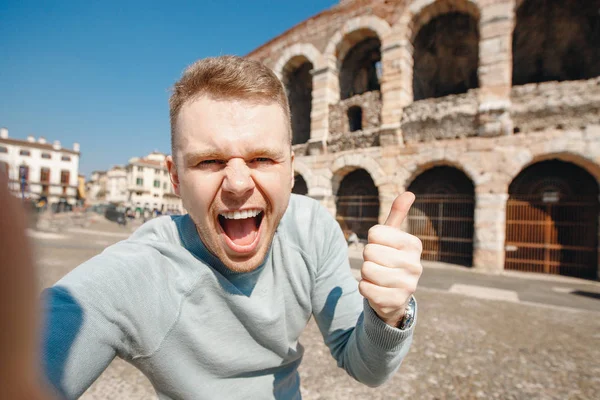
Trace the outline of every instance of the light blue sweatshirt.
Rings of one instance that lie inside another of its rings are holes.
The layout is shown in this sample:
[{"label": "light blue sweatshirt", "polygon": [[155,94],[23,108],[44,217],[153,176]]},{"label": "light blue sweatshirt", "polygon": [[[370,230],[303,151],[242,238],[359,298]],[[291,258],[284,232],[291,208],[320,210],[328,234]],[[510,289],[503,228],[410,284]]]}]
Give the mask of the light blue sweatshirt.
[{"label": "light blue sweatshirt", "polygon": [[292,195],[289,206],[279,225],[264,263],[252,273],[233,273],[205,248],[190,216],[160,217],[143,225],[129,238],[113,245],[72,271],[45,292],[46,324],[43,340],[45,370],[50,381],[65,398],[77,398],[93,383],[116,356],[130,362],[147,376],[161,399],[301,399],[298,370],[303,354],[303,348],[298,340],[309,319],[314,316],[325,342],[338,365],[358,381],[370,386],[380,385],[397,370],[410,347],[414,325],[405,331],[388,326],[378,317],[358,292],[357,282],[351,274],[345,241],[338,223],[318,202],[307,197]]}]

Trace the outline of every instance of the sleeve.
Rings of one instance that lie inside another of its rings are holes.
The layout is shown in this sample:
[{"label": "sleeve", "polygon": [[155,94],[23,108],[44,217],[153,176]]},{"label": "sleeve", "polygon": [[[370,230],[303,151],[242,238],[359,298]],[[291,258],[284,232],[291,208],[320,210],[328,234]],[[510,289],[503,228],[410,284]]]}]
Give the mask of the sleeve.
[{"label": "sleeve", "polygon": [[410,348],[416,320],[408,330],[401,330],[385,324],[377,315],[358,291],[358,283],[351,273],[348,257],[347,245],[339,225],[326,210],[318,216],[318,225],[325,226],[316,236],[325,235],[316,238],[315,243],[318,264],[312,296],[313,313],[325,342],[338,365],[357,381],[372,387],[381,385],[397,371]]},{"label": "sleeve", "polygon": [[42,340],[42,358],[43,368],[47,380],[63,399],[71,399],[78,398],[101,374],[115,357],[122,333],[117,325],[110,324],[103,320],[99,313],[91,307],[78,300],[68,288],[63,286],[55,286],[44,290],[43,296],[44,326]]},{"label": "sleeve", "polygon": [[172,309],[176,294],[166,293],[161,283],[169,279],[162,273],[169,265],[162,268],[151,268],[160,264],[149,249],[128,240],[109,247],[101,253],[73,269],[52,287],[45,290],[42,297],[44,324],[41,346],[43,369],[50,384],[66,399],[78,398],[102,373],[116,356],[129,361],[158,342],[175,316]]}]

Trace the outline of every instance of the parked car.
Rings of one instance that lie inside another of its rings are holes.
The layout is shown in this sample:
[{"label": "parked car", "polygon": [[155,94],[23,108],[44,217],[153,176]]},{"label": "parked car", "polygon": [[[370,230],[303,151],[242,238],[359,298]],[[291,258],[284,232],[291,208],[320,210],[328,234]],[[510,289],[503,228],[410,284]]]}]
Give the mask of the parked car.
[{"label": "parked car", "polygon": [[111,221],[116,222],[123,225],[126,225],[127,221],[126,215],[125,211],[126,211],[125,207],[113,205],[112,204],[107,206],[105,213],[105,218]]}]

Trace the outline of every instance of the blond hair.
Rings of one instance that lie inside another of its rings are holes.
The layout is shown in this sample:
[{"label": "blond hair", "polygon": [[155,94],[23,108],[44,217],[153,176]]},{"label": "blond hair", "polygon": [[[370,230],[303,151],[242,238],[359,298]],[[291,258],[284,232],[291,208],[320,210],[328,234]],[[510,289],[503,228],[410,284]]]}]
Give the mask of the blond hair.
[{"label": "blond hair", "polygon": [[247,100],[259,103],[276,103],[280,105],[288,122],[288,133],[291,141],[290,109],[286,93],[282,83],[270,69],[260,62],[242,57],[229,55],[202,59],[189,66],[184,72],[180,80],[175,83],[169,102],[170,106],[171,144],[173,155],[175,148],[175,137],[177,116],[185,103],[203,96],[207,96],[219,100]]}]

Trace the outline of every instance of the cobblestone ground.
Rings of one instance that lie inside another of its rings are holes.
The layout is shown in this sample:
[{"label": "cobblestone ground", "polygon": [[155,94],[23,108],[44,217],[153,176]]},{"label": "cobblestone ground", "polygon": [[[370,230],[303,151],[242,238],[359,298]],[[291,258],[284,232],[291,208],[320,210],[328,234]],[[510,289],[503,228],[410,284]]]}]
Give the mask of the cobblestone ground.
[{"label": "cobblestone ground", "polygon": [[[488,300],[482,300],[440,291],[420,289],[417,294],[419,305],[419,318],[412,348],[398,373],[384,386],[372,389],[355,382],[337,367],[324,344],[315,323],[311,320],[301,339],[307,353],[300,370],[303,398],[307,400],[327,399],[600,399],[600,312],[582,311]],[[40,283],[42,287],[50,285],[81,262],[100,252],[102,247],[122,238],[129,229],[101,224],[97,227],[121,236],[116,238],[103,234],[96,235],[79,232],[73,235],[38,237],[36,251],[40,273]],[[129,364],[116,359],[98,380],[83,394],[82,399],[157,399],[152,387],[144,376]]]}]

